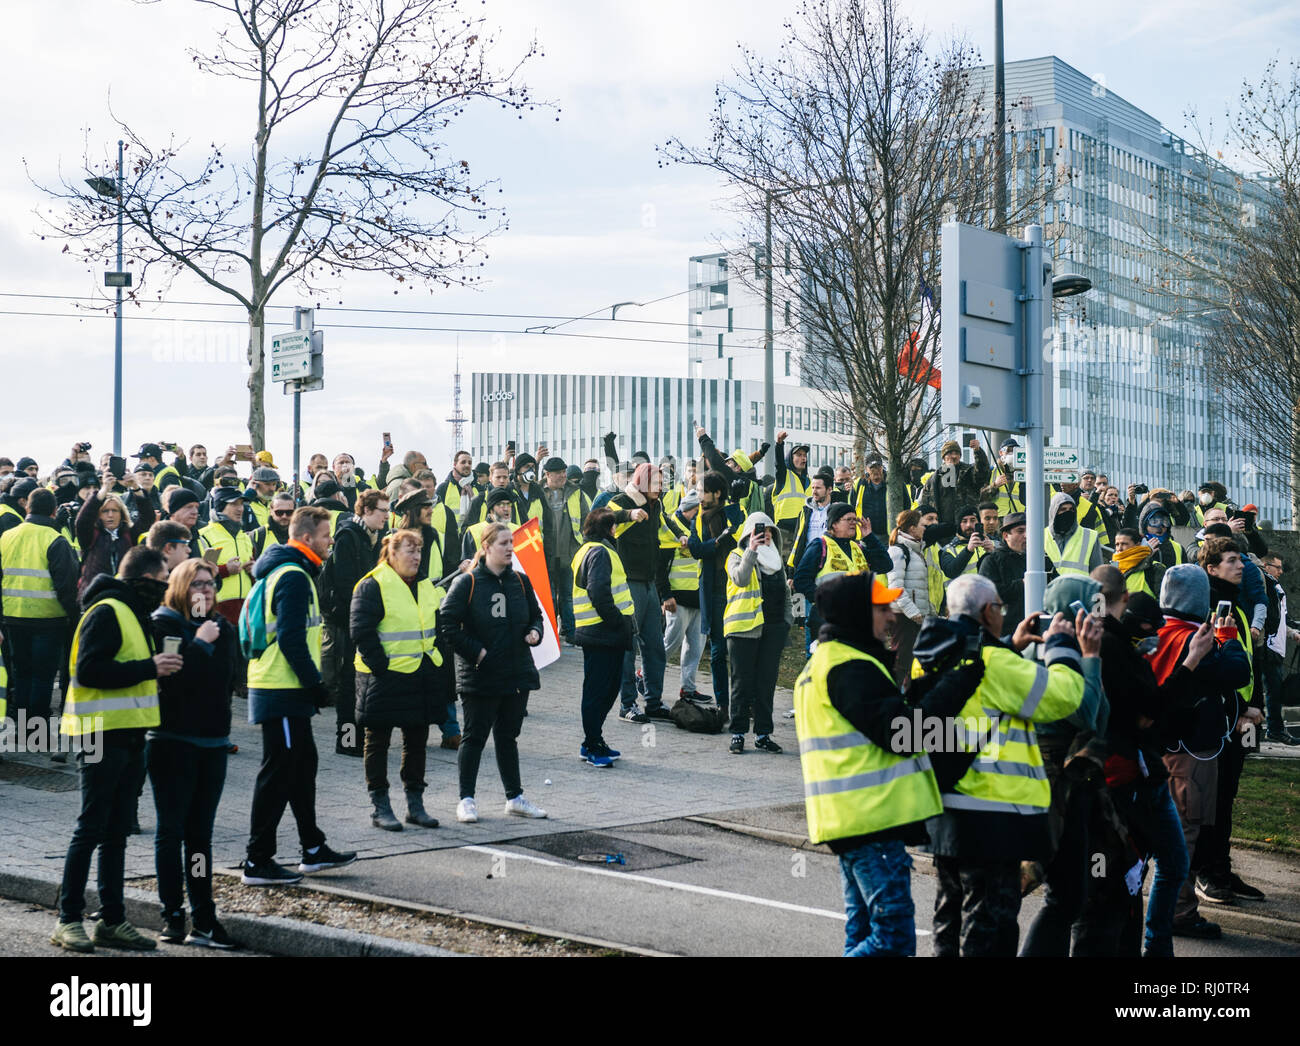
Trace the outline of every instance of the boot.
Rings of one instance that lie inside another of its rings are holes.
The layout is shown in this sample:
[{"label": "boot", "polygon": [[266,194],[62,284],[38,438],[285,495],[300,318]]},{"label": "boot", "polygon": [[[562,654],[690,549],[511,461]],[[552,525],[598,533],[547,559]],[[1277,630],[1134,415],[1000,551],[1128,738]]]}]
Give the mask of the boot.
[{"label": "boot", "polygon": [[402,825],[396,818],[389,801],[388,791],[384,789],[369,792],[374,808],[371,819],[374,826],[388,831],[402,831]]},{"label": "boot", "polygon": [[410,824],[428,828],[436,828],[440,825],[438,820],[427,813],[424,808],[422,798],[422,792],[407,790],[406,795],[408,810],[406,822]]}]

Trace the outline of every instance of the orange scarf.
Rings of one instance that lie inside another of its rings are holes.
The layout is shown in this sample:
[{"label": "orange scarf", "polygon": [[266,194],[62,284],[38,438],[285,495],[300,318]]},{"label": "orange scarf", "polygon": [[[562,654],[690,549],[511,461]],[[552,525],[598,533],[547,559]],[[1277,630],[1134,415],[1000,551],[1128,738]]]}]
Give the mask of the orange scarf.
[{"label": "orange scarf", "polygon": [[299,551],[313,564],[318,567],[322,565],[322,559],[307,545],[296,539],[293,539],[288,542],[288,546]]},{"label": "orange scarf", "polygon": [[1134,547],[1115,552],[1112,558],[1112,562],[1122,573],[1127,574],[1145,561],[1153,552],[1147,544],[1140,544]]}]

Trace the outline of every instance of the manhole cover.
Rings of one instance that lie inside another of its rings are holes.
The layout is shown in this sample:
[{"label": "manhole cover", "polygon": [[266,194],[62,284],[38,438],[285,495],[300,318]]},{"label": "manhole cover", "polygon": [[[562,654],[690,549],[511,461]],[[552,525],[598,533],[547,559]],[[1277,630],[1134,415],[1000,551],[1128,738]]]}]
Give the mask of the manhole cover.
[{"label": "manhole cover", "polygon": [[613,869],[633,871],[666,867],[694,862],[695,858],[600,833],[588,832],[576,832],[531,837],[511,841],[515,845],[562,859],[594,864]]},{"label": "manhole cover", "polygon": [[10,781],[22,787],[53,792],[78,791],[79,783],[77,776],[46,767],[4,759],[0,764],[0,781]]}]

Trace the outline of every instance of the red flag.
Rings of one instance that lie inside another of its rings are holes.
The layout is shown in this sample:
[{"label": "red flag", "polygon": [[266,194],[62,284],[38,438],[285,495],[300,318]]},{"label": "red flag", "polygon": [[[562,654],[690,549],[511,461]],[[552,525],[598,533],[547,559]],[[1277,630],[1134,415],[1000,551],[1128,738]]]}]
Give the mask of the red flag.
[{"label": "red flag", "polygon": [[516,530],[513,535],[515,568],[526,574],[531,582],[535,595],[544,613],[544,634],[541,644],[531,649],[538,669],[559,659],[560,653],[557,624],[542,539],[540,521],[534,518]]},{"label": "red flag", "polygon": [[900,374],[905,376],[913,372],[914,366],[917,371],[915,379],[918,383],[922,382],[935,389],[941,389],[941,372],[939,368],[928,362],[923,360],[918,364],[914,362],[916,358],[918,335],[913,333],[899,354],[898,370]]}]

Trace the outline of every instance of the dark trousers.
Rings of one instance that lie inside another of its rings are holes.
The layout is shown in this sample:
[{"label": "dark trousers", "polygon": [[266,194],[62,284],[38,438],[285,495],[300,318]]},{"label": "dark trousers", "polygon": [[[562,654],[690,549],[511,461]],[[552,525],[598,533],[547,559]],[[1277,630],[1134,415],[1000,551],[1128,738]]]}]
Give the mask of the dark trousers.
[{"label": "dark trousers", "polygon": [[9,682],[8,697],[10,717],[16,717],[17,709],[25,709],[28,719],[50,716],[53,689],[65,648],[65,626],[63,621],[58,620],[44,626],[34,626],[20,619],[6,618],[4,629],[13,660],[9,667]]},{"label": "dark trousers", "polygon": [[1020,953],[1022,957],[1068,957],[1070,953],[1071,928],[1083,908],[1087,894],[1089,867],[1089,821],[1093,804],[1093,795],[1080,783],[1073,786],[1065,808],[1062,832],[1056,854],[1045,870],[1045,889],[1044,904],[1032,922]]},{"label": "dark trousers", "polygon": [[1286,675],[1284,658],[1266,647],[1261,649],[1257,655],[1257,660],[1261,661],[1261,671],[1266,697],[1266,721],[1265,726],[1268,733],[1280,734],[1286,729],[1283,717],[1283,685]]},{"label": "dark trousers", "polygon": [[770,734],[773,728],[772,714],[774,693],[781,656],[788,636],[789,626],[783,622],[776,624],[765,624],[756,638],[735,636],[728,638],[727,643],[731,678],[730,729],[734,735],[748,732],[752,715],[754,733],[759,736]]},{"label": "dark trousers", "polygon": [[[421,793],[425,790],[426,750],[430,728],[426,725],[401,727],[402,746],[399,776],[406,792]],[[363,762],[368,791],[388,791],[387,763],[393,727],[377,728],[366,727],[364,731]]]},{"label": "dark trousers", "polygon": [[356,651],[347,626],[327,623],[322,633],[321,666],[322,680],[334,699],[339,742],[351,747],[363,744],[363,739],[355,724],[356,689],[355,678],[355,657]]},{"label": "dark trousers", "polygon": [[147,745],[147,765],[156,808],[155,860],[159,894],[164,919],[182,917],[186,889],[189,897],[193,924],[197,929],[210,930],[216,917],[212,893],[212,834],[215,815],[222,793],[227,769],[226,747],[200,747],[181,741],[157,738]]},{"label": "dark trousers", "polygon": [[933,925],[934,937],[934,955],[940,957],[1015,957],[1019,938],[1018,919],[1020,904],[1020,862],[1016,860],[976,862],[950,857],[935,857],[938,887]]},{"label": "dark trousers", "polygon": [[603,740],[603,725],[619,694],[625,652],[622,648],[599,646],[583,646],[584,672],[581,705],[581,714],[585,746],[590,746]]},{"label": "dark trousers", "polygon": [[481,756],[489,734],[493,737],[496,760],[506,797],[510,799],[522,794],[517,743],[526,709],[527,691],[522,691],[499,697],[463,695],[465,721],[458,755],[460,798],[474,797]]},{"label": "dark trousers", "polygon": [[1218,760],[1218,778],[1215,802],[1215,820],[1213,824],[1203,826],[1196,844],[1192,868],[1204,876],[1215,878],[1229,875],[1232,869],[1230,856],[1233,808],[1248,750],[1242,743],[1242,734],[1234,731],[1230,740],[1224,746]]},{"label": "dark trousers", "polygon": [[66,856],[59,896],[59,922],[81,922],[85,906],[85,892],[92,854],[99,849],[97,885],[103,921],[112,926],[124,921],[124,863],[126,839],[134,819],[138,792],[144,776],[144,746],[142,736],[138,743],[103,744],[98,762],[88,762],[83,752],[77,754],[81,788],[81,808]]},{"label": "dark trousers", "polygon": [[297,823],[299,838],[303,850],[315,849],[326,840],[317,825],[315,810],[315,781],[318,758],[309,717],[281,717],[262,723],[263,759],[254,785],[248,858],[251,864],[264,864],[274,858],[276,851],[276,833],[286,805],[290,807]]},{"label": "dark trousers", "polygon": [[551,587],[553,605],[559,622],[561,634],[564,638],[571,640],[574,634],[575,626],[572,604],[572,588],[571,559],[550,558],[547,563],[548,575]]},{"label": "dark trousers", "polygon": [[710,667],[716,703],[725,717],[729,709],[729,682],[727,645],[724,633],[725,599],[720,599],[715,586],[711,605],[708,609],[709,619],[709,641]]}]

